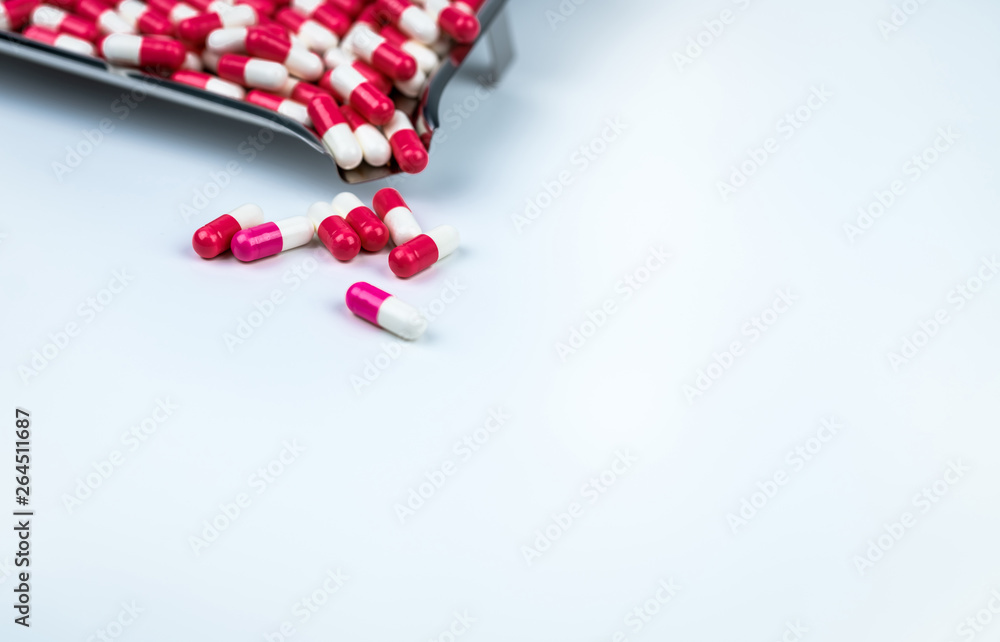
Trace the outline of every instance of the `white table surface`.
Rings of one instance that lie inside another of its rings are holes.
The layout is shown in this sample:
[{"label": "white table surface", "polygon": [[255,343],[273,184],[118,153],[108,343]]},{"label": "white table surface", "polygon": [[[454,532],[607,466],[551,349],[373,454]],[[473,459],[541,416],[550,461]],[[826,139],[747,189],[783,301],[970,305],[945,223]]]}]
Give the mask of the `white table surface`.
[{"label": "white table surface", "polygon": [[[998,198],[1000,7],[987,1],[927,2],[896,31],[881,33],[892,2],[582,2],[565,21],[551,22],[558,0],[513,0],[510,10],[520,58],[495,92],[477,97],[472,72],[449,88],[443,105],[475,107],[463,117],[451,111],[426,173],[397,183],[425,227],[453,223],[464,237],[459,253],[405,283],[388,273],[385,252],[339,265],[318,243],[254,264],[194,257],[189,240],[197,226],[247,201],[278,220],[344,189],[326,160],[297,140],[278,137],[251,161],[237,150],[257,129],[149,99],[121,117],[120,90],[7,59],[0,62],[0,246],[4,436],[3,507],[13,509],[13,408],[28,408],[33,422],[32,628],[23,632],[7,606],[3,640],[127,640],[522,640],[966,640],[978,613],[976,639],[997,640],[1000,584],[998,437],[1000,280],[983,264],[1000,257]],[[425,339],[405,346],[346,312],[342,295],[362,279],[438,312]],[[225,337],[276,289],[282,301],[245,342],[228,349]],[[107,117],[115,127],[68,175],[52,169]],[[893,205],[852,240],[844,226],[897,180]],[[681,70],[675,55],[725,10],[730,25]],[[239,171],[207,206],[186,220],[182,208],[232,161]],[[244,508],[214,542],[196,552],[191,540],[243,493]],[[397,506],[442,466],[452,472],[415,513],[401,520]],[[725,200],[718,183],[764,146],[767,163]],[[737,340],[739,355],[691,404],[689,386]],[[77,334],[34,376],[21,369],[71,322]],[[473,452],[457,447],[498,409],[510,417]],[[79,505],[66,500],[111,456],[120,463]],[[935,143],[940,127],[958,135],[924,170],[907,163]],[[144,442],[127,436],[161,404],[176,407]],[[631,464],[598,494],[590,482],[626,451]],[[99,312],[90,307],[118,272],[129,282]],[[539,556],[525,553],[545,528],[560,536]],[[902,366],[889,360],[913,336],[923,346]],[[284,456],[281,474],[266,483],[255,471]],[[13,560],[15,535],[0,534],[0,563]],[[589,336],[571,355],[558,347],[582,327]],[[733,522],[745,499],[761,505],[745,524]],[[14,577],[0,564],[4,604],[11,603]],[[670,257],[648,274],[641,269],[656,250]],[[560,175],[566,184],[554,200],[541,195]],[[340,571],[344,584],[327,596],[325,578]],[[313,594],[327,601],[311,613],[299,601]],[[528,198],[547,206],[522,221]],[[610,301],[600,328],[584,324]],[[809,462],[793,454],[796,447],[814,448]],[[580,145],[601,151],[583,163]],[[368,200],[379,184],[356,190]]]}]

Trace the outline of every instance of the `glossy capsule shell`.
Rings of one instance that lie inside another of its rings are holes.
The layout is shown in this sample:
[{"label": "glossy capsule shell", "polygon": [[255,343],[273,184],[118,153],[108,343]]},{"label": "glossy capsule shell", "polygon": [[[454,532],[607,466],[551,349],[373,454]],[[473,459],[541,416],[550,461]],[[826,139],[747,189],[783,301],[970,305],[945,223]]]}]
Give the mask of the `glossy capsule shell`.
[{"label": "glossy capsule shell", "polygon": [[309,207],[307,215],[314,224],[318,236],[321,242],[335,258],[341,261],[348,261],[354,258],[361,250],[361,242],[359,236],[344,218],[336,212],[330,203],[318,202]]},{"label": "glossy capsule shell", "polygon": [[121,0],[117,6],[117,12],[125,21],[143,34],[152,35],[173,35],[174,27],[168,18],[152,10],[144,3],[139,0]]},{"label": "glossy capsule shell", "polygon": [[47,5],[39,5],[31,12],[30,21],[32,25],[36,26],[91,42],[97,39],[99,35],[98,27],[92,22],[53,6]]},{"label": "glossy capsule shell", "polygon": [[213,258],[229,250],[234,236],[242,230],[254,227],[264,222],[264,214],[260,207],[254,204],[246,204],[214,220],[197,230],[194,235],[192,241],[193,248],[198,255],[206,259]]},{"label": "glossy capsule shell", "polygon": [[423,233],[412,212],[398,191],[392,188],[383,188],[376,193],[373,200],[373,207],[377,214],[383,221],[389,230],[393,243],[398,246],[405,244]]},{"label": "glossy capsule shell", "polygon": [[321,53],[335,47],[339,44],[339,39],[336,34],[320,23],[290,9],[281,9],[275,16],[276,21],[291,32],[299,36],[312,51]]},{"label": "glossy capsule shell", "polygon": [[406,34],[424,44],[434,43],[440,36],[440,31],[434,18],[408,0],[377,0],[374,4],[375,12],[379,19],[397,27]]},{"label": "glossy capsule shell", "polygon": [[390,121],[384,126],[384,132],[390,143],[394,157],[400,168],[407,173],[415,174],[424,170],[429,162],[429,154],[417,134],[409,118],[401,111],[397,110]]},{"label": "glossy capsule shell", "polygon": [[388,164],[392,157],[392,152],[390,144],[381,131],[366,120],[350,105],[342,105],[341,112],[351,129],[362,150],[364,159],[367,163],[375,167],[380,167]]},{"label": "glossy capsule shell", "polygon": [[389,267],[396,276],[402,278],[408,278],[426,269],[455,251],[459,244],[459,233],[455,228],[449,225],[442,225],[427,232],[392,250],[389,256]]},{"label": "glossy capsule shell", "polygon": [[160,68],[172,70],[180,69],[185,60],[187,51],[181,43],[172,39],[156,37],[148,37],[126,34],[112,34],[103,38],[98,44],[98,50],[105,59],[112,63],[140,67]]},{"label": "glossy capsule shell", "polygon": [[352,23],[351,17],[333,5],[323,0],[292,0],[291,7],[297,12],[320,23],[326,27],[340,38],[344,36],[350,28]]},{"label": "glossy capsule shell", "polygon": [[295,101],[278,96],[259,90],[252,90],[246,96],[246,101],[250,103],[278,113],[287,117],[306,127],[311,127],[312,123],[307,110],[306,106]]},{"label": "glossy capsule shell", "polygon": [[426,332],[427,321],[416,308],[400,300],[396,297],[368,283],[358,282],[349,288],[346,295],[346,303],[349,310],[361,318],[406,340],[416,340]]},{"label": "glossy capsule shell", "polygon": [[227,53],[220,56],[217,63],[217,72],[219,76],[227,80],[249,87],[255,87],[272,91],[280,90],[288,79],[288,71],[284,66],[277,62],[243,56],[239,54]]},{"label": "glossy capsule shell", "polygon": [[245,43],[246,52],[250,55],[268,60],[279,62],[286,66],[291,74],[305,80],[317,80],[323,75],[324,69],[323,61],[314,53],[303,47],[294,46],[289,38],[285,34],[280,35],[269,29],[255,29],[249,31]]},{"label": "glossy capsule shell", "polygon": [[275,255],[281,252],[308,244],[315,234],[315,228],[312,221],[305,216],[299,216],[275,222],[268,222],[239,232],[234,236],[231,247],[234,255],[238,259],[245,262],[253,261]]},{"label": "glossy capsule shell", "polygon": [[80,38],[41,27],[37,26],[29,26],[22,32],[26,38],[40,42],[68,51],[82,55],[94,56],[95,52],[93,45],[89,42]]},{"label": "glossy capsule shell", "polygon": [[241,86],[213,75],[198,71],[184,69],[173,73],[171,77],[173,81],[199,88],[214,94],[242,101],[245,97],[245,91]]},{"label": "glossy capsule shell", "polygon": [[358,167],[363,159],[363,152],[359,144],[334,99],[328,95],[318,95],[309,102],[307,109],[315,130],[320,137],[323,144],[333,157],[336,164],[343,169],[348,170]]},{"label": "glossy capsule shell", "polygon": [[332,205],[334,210],[347,221],[357,233],[361,241],[362,248],[370,252],[377,252],[384,248],[389,240],[389,232],[386,226],[375,214],[372,210],[363,204],[357,196],[349,192],[343,192],[333,199]]},{"label": "glossy capsule shell", "polygon": [[395,109],[394,104],[390,98],[376,87],[351,65],[341,65],[334,68],[324,75],[319,82],[320,86],[331,92],[343,102],[348,103],[374,125],[385,125],[392,119]]}]

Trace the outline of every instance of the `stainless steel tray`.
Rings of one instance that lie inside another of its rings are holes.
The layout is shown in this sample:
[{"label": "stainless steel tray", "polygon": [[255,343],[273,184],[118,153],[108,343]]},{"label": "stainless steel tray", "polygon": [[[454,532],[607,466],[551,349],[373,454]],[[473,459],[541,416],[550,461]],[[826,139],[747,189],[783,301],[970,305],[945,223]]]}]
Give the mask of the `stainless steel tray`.
[{"label": "stainless steel tray", "polygon": [[[152,96],[260,126],[267,126],[276,131],[297,137],[328,158],[334,167],[332,159],[314,132],[287,117],[249,103],[216,95],[203,90],[144,73],[135,69],[114,66],[101,59],[83,56],[28,39],[17,33],[0,31],[0,53],[129,89],[138,89]],[[398,106],[408,113],[428,146],[433,133],[440,125],[439,108],[446,86],[461,67],[471,49],[485,39],[490,49],[493,66],[488,80],[493,83],[498,81],[513,59],[513,47],[507,16],[503,11],[508,0],[489,0],[478,13],[483,30],[476,42],[469,45],[457,45],[432,75],[420,99],[408,99]],[[353,170],[337,169],[345,182],[352,184],[377,180],[401,172],[393,163],[385,167],[373,167],[365,164]]]}]

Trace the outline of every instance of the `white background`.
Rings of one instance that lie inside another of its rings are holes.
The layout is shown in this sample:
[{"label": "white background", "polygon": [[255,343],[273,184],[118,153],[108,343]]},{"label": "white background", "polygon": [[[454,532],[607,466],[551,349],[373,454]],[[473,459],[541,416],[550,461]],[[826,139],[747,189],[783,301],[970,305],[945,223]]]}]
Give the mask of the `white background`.
[{"label": "white background", "polygon": [[[997,193],[999,8],[988,1],[928,2],[886,39],[877,25],[894,11],[890,2],[583,2],[565,21],[551,22],[557,1],[513,1],[510,10],[520,58],[494,94],[475,100],[474,65],[449,88],[443,107],[475,106],[466,116],[447,119],[427,173],[396,183],[426,228],[450,222],[464,235],[460,252],[407,282],[391,276],[384,252],[339,265],[318,243],[254,264],[196,258],[189,243],[196,227],[247,201],[277,220],[343,190],[330,162],[297,140],[279,137],[250,162],[236,150],[258,129],[149,99],[120,119],[120,90],[6,59],[0,62],[2,399],[10,418],[1,447],[12,452],[14,406],[31,410],[33,423],[33,627],[25,633],[5,606],[4,639],[85,640],[117,619],[123,602],[145,610],[118,637],[133,640],[260,640],[292,621],[296,640],[446,640],[456,612],[476,619],[460,640],[637,640],[777,640],[798,622],[808,640],[972,640],[956,626],[985,608],[979,640],[1000,640],[989,603],[1000,582],[997,446],[1000,280],[988,281],[959,311],[948,295],[1000,252]],[[463,289],[420,340],[396,352],[392,337],[348,314],[342,300],[348,285],[367,280],[423,308],[453,282]],[[906,192],[853,243],[843,227],[898,178]],[[457,471],[403,524],[394,507],[450,459]],[[230,351],[224,339],[275,288],[286,298],[247,340]],[[726,201],[717,186],[770,137],[779,149]],[[241,492],[252,501],[208,548],[195,553],[190,541]],[[744,351],[694,404],[682,392],[735,340]],[[638,461],[591,505],[582,488],[625,448]],[[745,525],[734,529],[728,516],[779,470],[789,479]],[[887,358],[941,308],[950,320],[901,368]],[[53,167],[106,117],[116,126],[72,172],[57,177]],[[304,624],[292,610],[337,568],[350,579]],[[452,450],[498,407],[511,417],[467,462]],[[903,169],[944,127],[961,137],[913,182]],[[799,470],[785,459],[832,416],[845,427]],[[529,564],[524,550],[575,501],[584,514]],[[675,57],[726,8],[735,16],[723,33],[680,70]],[[780,119],[805,103],[814,86],[833,94],[790,139],[777,131]],[[82,330],[27,382],[18,370],[72,321]],[[183,207],[233,160],[241,172],[202,210],[185,220]],[[916,522],[873,566],[858,570],[871,544],[908,511]],[[249,478],[295,440],[304,449],[260,495]],[[556,351],[608,299],[617,310],[567,359]],[[640,629],[625,616],[654,596],[661,580],[673,580],[680,591]],[[756,342],[742,328],[768,309],[781,289],[798,299]],[[153,413],[159,399],[178,407],[135,451],[121,437]],[[943,476],[951,461],[969,469],[926,513],[912,499]],[[672,255],[627,301],[617,284],[643,265],[654,247]],[[116,450],[125,461],[78,506],[65,499]],[[103,311],[85,319],[77,308],[102,292],[117,269],[132,279]],[[602,136],[609,118],[627,126],[585,169],[573,155]],[[573,180],[526,226],[515,222],[563,171]],[[13,508],[12,456],[3,454],[2,506]],[[10,530],[0,537],[0,562],[13,560],[15,538]],[[2,565],[2,604],[12,603],[14,579]],[[317,267],[297,289],[289,270]],[[379,184],[356,190],[368,200]]]}]

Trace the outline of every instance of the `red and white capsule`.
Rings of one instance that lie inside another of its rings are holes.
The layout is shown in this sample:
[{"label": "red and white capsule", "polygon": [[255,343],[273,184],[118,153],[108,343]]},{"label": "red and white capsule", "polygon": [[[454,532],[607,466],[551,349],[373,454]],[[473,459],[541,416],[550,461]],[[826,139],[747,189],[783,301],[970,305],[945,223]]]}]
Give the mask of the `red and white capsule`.
[{"label": "red and white capsule", "polygon": [[148,37],[126,34],[110,34],[98,42],[98,52],[107,60],[115,64],[131,66],[175,70],[179,69],[185,61],[187,50],[180,42],[168,38]]},{"label": "red and white capsule", "polygon": [[246,101],[250,103],[273,111],[291,119],[306,127],[312,127],[312,122],[306,106],[293,100],[259,90],[252,90],[246,96]]},{"label": "red and white capsule", "polygon": [[292,33],[297,35],[309,49],[315,52],[322,53],[339,45],[339,38],[333,31],[315,20],[310,19],[291,9],[281,9],[275,16],[276,21]]},{"label": "red and white capsule", "polygon": [[438,55],[430,48],[405,34],[392,25],[385,25],[379,33],[388,41],[414,58],[420,70],[427,74],[436,69],[440,62]]},{"label": "red and white capsule", "polygon": [[75,13],[82,17],[95,23],[102,34],[135,34],[135,29],[121,18],[112,8],[106,5],[100,0],[78,0],[75,6]]},{"label": "red and white capsule", "polygon": [[287,36],[283,37],[279,36],[270,29],[255,29],[248,32],[245,45],[247,53],[252,56],[280,62],[287,68],[292,75],[307,80],[317,80],[323,75],[324,69],[323,61],[314,53],[303,47],[295,47]]},{"label": "red and white capsule", "polygon": [[264,223],[238,232],[233,238],[231,248],[235,257],[244,262],[249,262],[275,255],[288,250],[308,244],[316,233],[313,223],[307,216],[298,216],[280,221]]},{"label": "red and white capsule", "polygon": [[374,5],[376,14],[381,20],[397,27],[404,33],[424,44],[434,43],[440,36],[440,30],[434,18],[417,6],[407,0],[377,0]]},{"label": "red and white capsule", "polygon": [[286,67],[277,62],[244,56],[237,54],[227,53],[217,57],[216,68],[218,75],[224,79],[249,87],[253,87],[273,91],[280,90],[288,79],[288,71]]},{"label": "red and white capsule", "polygon": [[37,26],[30,26],[24,30],[23,35],[29,39],[62,49],[68,51],[82,55],[95,56],[95,50],[93,44],[85,40],[73,36]]},{"label": "red and white capsule", "polygon": [[437,23],[442,31],[450,36],[460,43],[465,44],[472,43],[480,33],[481,26],[476,15],[476,8],[468,3],[460,1],[452,2],[448,0],[421,0],[425,10]]},{"label": "red and white capsule", "polygon": [[332,206],[335,211],[344,218],[357,233],[361,241],[362,248],[370,252],[378,252],[386,246],[389,240],[389,233],[387,228],[371,209],[364,205],[357,196],[349,192],[344,192],[339,194],[333,199]]},{"label": "red and white capsule", "polygon": [[405,244],[422,234],[422,230],[413,213],[397,190],[390,188],[385,188],[378,191],[374,196],[373,203],[374,210],[387,226],[394,244],[400,246]]},{"label": "red and white capsule", "polygon": [[174,26],[186,19],[197,16],[200,12],[189,4],[180,0],[148,0],[148,5],[150,9],[166,17]]},{"label": "red and white capsule", "polygon": [[140,33],[148,35],[164,35],[171,36],[174,32],[174,26],[166,17],[152,10],[144,3],[139,0],[121,0],[116,7],[117,12],[122,19]]},{"label": "red and white capsule", "polygon": [[370,122],[376,125],[386,124],[392,119],[395,108],[393,103],[386,94],[380,91],[354,68],[348,65],[341,65],[331,70],[323,76],[319,82],[320,86],[331,92],[342,101],[348,103]]},{"label": "red and white capsule", "polygon": [[412,57],[390,43],[365,23],[359,22],[354,24],[350,32],[345,39],[345,46],[357,56],[394,80],[404,81],[413,77],[418,71],[417,63]]},{"label": "red and white capsule", "polygon": [[428,268],[452,253],[458,248],[460,239],[458,231],[450,225],[442,225],[412,239],[408,242],[393,249],[389,256],[389,267],[396,276],[402,278],[408,278]]},{"label": "red and white capsule", "polygon": [[99,35],[98,27],[92,22],[54,6],[42,4],[36,7],[31,11],[30,24],[52,31],[69,35],[90,42],[95,41]]},{"label": "red and white capsule", "polygon": [[308,112],[317,133],[321,138],[323,144],[333,157],[336,164],[343,169],[348,170],[358,167],[363,159],[363,152],[344,116],[340,111],[335,100],[329,95],[318,95],[308,103]]},{"label": "red and white capsule", "polygon": [[38,0],[9,0],[6,2],[0,2],[0,30],[14,30],[20,28],[28,19],[34,7],[38,4]]},{"label": "red and white capsule", "polygon": [[254,204],[246,204],[214,220],[197,230],[194,235],[192,241],[193,248],[198,255],[206,259],[214,258],[229,250],[233,239],[238,232],[262,224],[264,220],[264,214],[260,207]]},{"label": "red and white capsule", "polygon": [[307,215],[313,222],[321,242],[337,260],[348,261],[354,258],[361,250],[361,242],[357,233],[350,225],[345,218],[336,212],[330,203],[324,202],[318,202],[309,207]]},{"label": "red and white capsule", "polygon": [[349,105],[344,105],[340,108],[344,117],[354,134],[362,150],[365,162],[375,167],[380,167],[388,164],[392,157],[391,147],[384,135],[378,128],[372,125],[353,108]]},{"label": "red and white capsule", "polygon": [[316,96],[329,95],[328,92],[315,85],[293,78],[289,78],[283,86],[277,93],[282,96],[288,97],[297,102],[307,106]]},{"label": "red and white capsule", "polygon": [[199,88],[214,94],[242,101],[245,97],[245,90],[241,86],[229,81],[224,80],[213,75],[193,70],[180,70],[173,73],[170,79],[176,82]]},{"label": "red and white capsule", "polygon": [[183,20],[177,24],[177,34],[184,41],[198,45],[203,44],[208,36],[213,32],[220,29],[244,27],[256,24],[258,20],[256,10],[249,6],[243,5],[235,7],[231,7],[222,13],[209,12]]},{"label": "red and white capsule", "polygon": [[404,172],[414,174],[419,173],[425,169],[429,161],[429,156],[427,151],[416,132],[410,120],[402,111],[396,110],[390,122],[384,126],[383,130],[390,143],[394,157],[399,166]]},{"label": "red and white capsule", "polygon": [[393,85],[391,80],[383,74],[341,47],[336,47],[325,51],[323,58],[328,70],[333,70],[342,65],[351,66],[357,71],[380,92],[387,95],[391,92]]},{"label": "red and white capsule", "polygon": [[297,12],[320,23],[341,38],[348,32],[352,23],[351,17],[325,0],[291,0],[291,8]]},{"label": "red and white capsule", "polygon": [[425,333],[428,323],[417,309],[394,296],[365,282],[357,282],[349,288],[346,295],[346,305],[353,314],[406,340],[416,340]]}]

